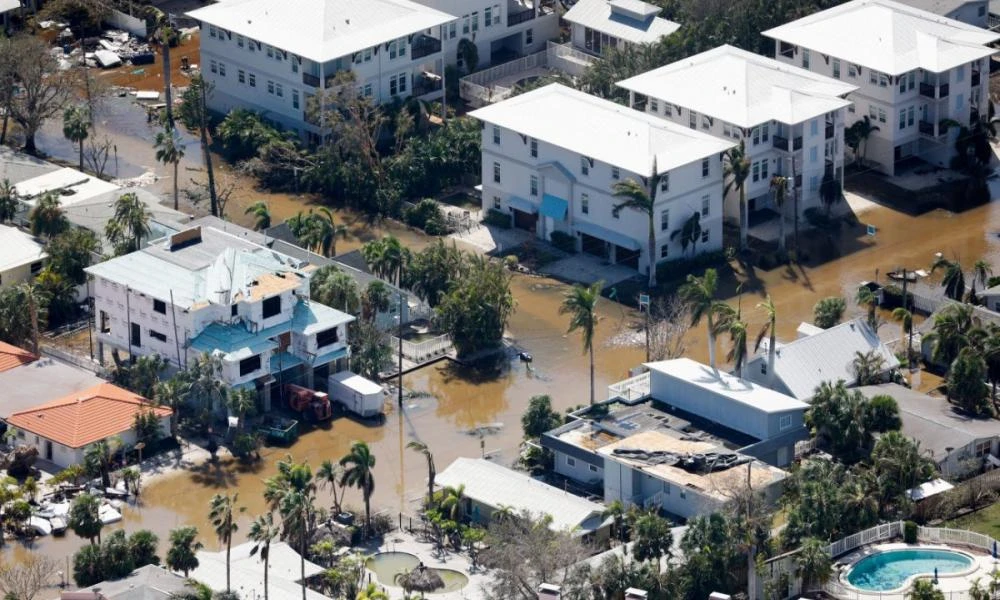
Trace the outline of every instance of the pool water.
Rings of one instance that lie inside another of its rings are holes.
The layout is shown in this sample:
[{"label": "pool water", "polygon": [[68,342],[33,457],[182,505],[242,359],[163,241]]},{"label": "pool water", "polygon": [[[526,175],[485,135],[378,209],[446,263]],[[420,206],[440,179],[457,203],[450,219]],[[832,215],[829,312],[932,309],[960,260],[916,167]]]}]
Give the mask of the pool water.
[{"label": "pool water", "polygon": [[[413,570],[419,566],[420,560],[414,555],[403,552],[385,552],[374,555],[366,561],[366,567],[375,574],[378,580],[382,585],[399,587],[394,580],[397,574]],[[459,571],[438,568],[434,569],[443,580],[445,587],[432,593],[443,593],[456,591],[465,587],[468,583],[468,577]]]},{"label": "pool water", "polygon": [[880,552],[862,559],[853,566],[847,576],[848,582],[859,589],[877,591],[895,590],[903,586],[907,579],[915,575],[933,575],[936,569],[939,574],[945,574],[961,572],[970,568],[974,561],[968,556],[954,551],[933,549],[900,549]]}]

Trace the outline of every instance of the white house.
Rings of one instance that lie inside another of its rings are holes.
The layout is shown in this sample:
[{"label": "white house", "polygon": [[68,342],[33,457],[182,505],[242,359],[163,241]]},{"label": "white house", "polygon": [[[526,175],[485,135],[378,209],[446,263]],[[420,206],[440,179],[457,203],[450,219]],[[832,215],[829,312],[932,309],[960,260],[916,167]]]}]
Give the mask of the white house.
[{"label": "white house", "polygon": [[623,48],[632,44],[648,44],[657,42],[662,38],[671,34],[680,28],[679,24],[658,16],[662,8],[640,0],[578,0],[563,17],[571,26],[571,39],[573,47],[601,57],[610,49]]},{"label": "white house", "polygon": [[[748,210],[776,209],[770,178],[779,174],[791,181],[794,173],[799,210],[821,205],[820,191],[824,178],[834,180],[836,194],[842,189],[845,116],[851,103],[845,99],[857,86],[730,46],[724,45],[619,82],[619,86],[628,90],[632,106],[676,123],[706,132],[728,141],[743,141],[752,172],[744,184]],[[733,188],[726,197],[725,214],[727,219],[739,222],[739,193]],[[792,191],[789,187],[784,213],[793,203]]]},{"label": "white house", "polygon": [[959,129],[947,126],[943,121],[952,120],[962,125],[987,114],[989,62],[994,50],[986,46],[1000,38],[998,34],[890,0],[854,0],[763,32],[776,40],[776,59],[855,85],[860,89],[850,95],[854,112],[848,114],[848,126],[867,117],[877,129],[861,144],[860,155],[889,175],[895,175],[902,162],[915,157],[941,167],[949,166]]},{"label": "white house", "polygon": [[255,388],[264,392],[265,404],[272,385],[293,382],[311,388],[314,381],[325,382],[328,375],[345,369],[349,352],[347,325],[354,317],[309,300],[309,282],[315,266],[210,227],[193,227],[154,242],[142,250],[89,267],[100,348],[106,344],[134,355],[158,354],[175,366],[186,365],[205,352],[222,358],[221,380],[231,387]]},{"label": "white house", "polygon": [[[223,591],[229,588],[243,598],[263,598],[266,590],[269,600],[299,600],[303,599],[302,572],[307,579],[319,576],[324,571],[323,567],[307,560],[300,564],[300,554],[286,542],[274,540],[269,547],[267,574],[264,570],[264,563],[253,542],[248,542],[232,547],[227,556],[225,549],[218,552],[203,550],[197,552],[198,565],[191,573],[191,578],[216,591]],[[327,596],[305,587],[305,600],[325,600]]]},{"label": "white house", "polygon": [[274,2],[270,0],[229,0],[194,10],[187,14],[201,23],[201,70],[213,89],[208,108],[223,114],[238,106],[262,113],[268,120],[313,139],[319,128],[307,122],[305,111],[309,97],[330,89],[336,74],[351,70],[359,93],[381,104],[409,98],[434,99],[441,97],[444,71],[442,41],[455,17],[409,0],[300,0],[296,2]]},{"label": "white house", "polygon": [[902,3],[926,11],[984,29],[988,28],[990,0],[898,0]]},{"label": "white house", "polygon": [[48,256],[43,243],[29,234],[25,233],[14,227],[0,224],[0,283],[0,290],[13,287],[25,282],[29,282],[41,271]]},{"label": "white house", "polygon": [[[502,212],[514,226],[533,232],[541,239],[551,240],[554,234],[573,237],[576,249],[645,271],[650,264],[695,252],[722,249],[723,152],[734,144],[557,84],[553,84],[469,113],[484,122],[482,145],[483,209]],[[621,201],[612,195],[613,184],[630,179],[646,184],[654,169],[661,178],[654,196],[655,257],[648,256],[649,216],[634,209],[612,210]],[[670,236],[688,221],[699,220],[701,234],[691,241]]]},{"label": "white house", "polygon": [[448,23],[443,39],[443,51],[446,64],[468,69],[458,52],[459,41],[466,38],[477,47],[479,69],[545,50],[548,41],[557,37],[559,32],[559,16],[556,11],[540,2],[528,3],[515,0],[414,0],[421,4],[454,16],[456,20]]}]

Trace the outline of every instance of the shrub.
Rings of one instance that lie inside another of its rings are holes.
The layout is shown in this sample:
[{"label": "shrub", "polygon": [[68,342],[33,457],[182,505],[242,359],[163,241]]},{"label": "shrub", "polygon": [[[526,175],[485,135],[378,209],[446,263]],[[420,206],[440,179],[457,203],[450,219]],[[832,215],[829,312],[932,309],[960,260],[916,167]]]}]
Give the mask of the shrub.
[{"label": "shrub", "polygon": [[511,229],[511,219],[507,214],[495,209],[489,209],[483,219],[485,224],[503,229]]},{"label": "shrub", "polygon": [[918,525],[912,521],[904,521],[903,534],[904,542],[908,544],[913,544],[917,543],[918,531]]},{"label": "shrub", "polygon": [[571,254],[575,253],[576,249],[576,239],[570,234],[559,231],[553,231],[550,236],[550,239],[553,245],[558,249],[564,252]]},{"label": "shrub", "polygon": [[820,299],[814,307],[814,324],[818,327],[825,329],[835,326],[839,323],[846,309],[846,303],[844,299],[836,296]]},{"label": "shrub", "polygon": [[372,521],[372,531],[374,536],[381,536],[392,531],[396,528],[396,523],[390,514],[386,513],[377,513],[371,517]]},{"label": "shrub", "polygon": [[403,216],[404,220],[407,224],[421,229],[430,235],[444,235],[448,233],[444,214],[439,204],[434,200],[425,198],[413,206],[404,210]]}]

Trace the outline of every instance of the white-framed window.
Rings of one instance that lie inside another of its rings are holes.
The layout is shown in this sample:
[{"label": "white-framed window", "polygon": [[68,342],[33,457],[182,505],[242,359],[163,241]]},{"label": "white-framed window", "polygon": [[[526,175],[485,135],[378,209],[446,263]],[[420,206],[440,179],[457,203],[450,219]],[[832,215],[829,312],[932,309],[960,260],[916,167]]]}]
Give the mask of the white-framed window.
[{"label": "white-framed window", "polygon": [[754,127],[751,133],[751,137],[752,145],[757,146],[760,142],[760,127]]},{"label": "white-framed window", "polygon": [[492,7],[486,7],[484,10],[484,26],[489,28],[492,24]]},{"label": "white-framed window", "polygon": [[906,128],[906,110],[904,109],[899,110],[898,127],[901,131]]},{"label": "white-framed window", "polygon": [[530,153],[531,157],[536,158],[538,157],[538,141],[535,139],[530,139]]},{"label": "white-framed window", "polygon": [[589,194],[583,193],[581,196],[581,214],[589,214]]},{"label": "white-framed window", "polygon": [[391,60],[397,58],[398,54],[397,47],[397,42],[398,41],[394,40],[389,43],[389,59]]},{"label": "white-framed window", "polygon": [[659,255],[660,259],[664,259],[668,258],[669,254],[669,244],[661,244]]},{"label": "white-framed window", "polygon": [[802,67],[809,70],[810,64],[810,52],[808,49],[802,48]]},{"label": "white-framed window", "polygon": [[273,46],[268,45],[266,51],[266,53],[269,58],[273,58],[274,56]]},{"label": "white-framed window", "polygon": [[256,45],[253,39],[248,38],[247,40],[247,44],[248,50],[252,53],[256,51]]},{"label": "white-framed window", "polygon": [[708,229],[704,229],[701,235],[701,239],[702,243],[707,243],[709,240],[709,231]]},{"label": "white-framed window", "polygon": [[530,28],[525,31],[525,42],[528,46],[533,44],[533,30],[534,29]]},{"label": "white-framed window", "polygon": [[590,160],[586,157],[582,155],[580,162],[580,166],[581,174],[585,175],[589,175],[590,167]]},{"label": "white-framed window", "polygon": [[701,172],[703,178],[707,178],[710,173],[710,159],[703,159],[701,165]]},{"label": "white-framed window", "polygon": [[710,199],[711,201],[709,194],[702,197],[701,217],[708,217],[710,213]]},{"label": "white-framed window", "polygon": [[769,170],[769,166],[768,159],[762,159],[761,162],[761,179],[767,182],[769,174],[768,172]]},{"label": "white-framed window", "polygon": [[965,76],[965,65],[960,65],[955,69],[956,77],[956,82],[964,82]]},{"label": "white-framed window", "polygon": [[389,79],[390,85],[390,95],[397,95],[406,93],[407,89],[407,80],[408,74],[404,72],[390,77]]},{"label": "white-framed window", "polygon": [[267,82],[267,93],[273,95],[275,92],[275,86],[273,81],[269,80]]},{"label": "white-framed window", "polygon": [[283,97],[283,85],[279,83],[277,83],[275,87],[276,91],[276,96],[281,97]]},{"label": "white-framed window", "polygon": [[883,87],[888,87],[889,83],[889,79],[888,75],[880,73],[879,76],[879,86],[885,88]]},{"label": "white-framed window", "polygon": [[590,471],[595,473],[598,472],[598,468],[594,465],[590,464],[588,466]]},{"label": "white-framed window", "polygon": [[908,77],[908,90],[913,90],[915,86],[916,80],[916,74],[915,72],[911,72]]},{"label": "white-framed window", "polygon": [[463,34],[470,34],[470,27],[471,21],[469,15],[463,15]]},{"label": "white-framed window", "polygon": [[500,145],[501,141],[501,135],[499,126],[494,125],[492,131],[492,139],[494,145]]},{"label": "white-framed window", "polygon": [[451,22],[448,27],[448,39],[454,39],[457,35],[457,22]]},{"label": "white-framed window", "polygon": [[660,192],[668,192],[670,187],[670,178],[669,173],[665,173],[661,175],[660,184]]},{"label": "white-framed window", "polygon": [[535,175],[531,175],[529,181],[529,195],[533,197],[538,197],[538,177]]},{"label": "white-framed window", "polygon": [[752,165],[752,181],[755,182],[759,181],[760,177],[760,163],[755,161]]},{"label": "white-framed window", "polygon": [[837,79],[840,79],[841,75],[841,66],[840,59],[834,58],[832,61],[832,76]]},{"label": "white-framed window", "polygon": [[814,136],[819,134],[818,133],[818,119],[812,119],[810,122],[810,135]]},{"label": "white-framed window", "polygon": [[792,415],[784,415],[779,418],[779,429],[784,430],[790,428],[792,425]]},{"label": "white-framed window", "polygon": [[848,68],[848,74],[850,78],[857,78],[859,71],[855,64],[849,63]]},{"label": "white-framed window", "polygon": [[249,72],[248,76],[248,80],[250,87],[256,87],[256,78],[255,74]]},{"label": "white-framed window", "polygon": [[673,114],[673,109],[671,104],[665,101],[664,106],[664,115],[667,116],[672,116]]},{"label": "white-framed window", "polygon": [[217,30],[215,26],[210,24],[209,29],[209,36],[213,38],[217,38]]},{"label": "white-framed window", "polygon": [[479,30],[479,16],[478,11],[473,11],[471,17],[471,26],[473,34]]},{"label": "white-framed window", "polygon": [[693,129],[697,129],[697,113],[693,110],[689,112],[689,127]]},{"label": "white-framed window", "polygon": [[729,137],[733,136],[732,135],[732,128],[729,123],[724,123],[723,126],[723,132],[724,136]]},{"label": "white-framed window", "polygon": [[873,105],[869,105],[869,116],[872,121],[877,120],[877,109],[878,108]]},{"label": "white-framed window", "polygon": [[619,180],[620,178],[620,168],[616,166],[612,166],[611,169],[611,178],[614,180]]},{"label": "white-framed window", "polygon": [[663,209],[660,214],[660,231],[669,231],[669,209]]},{"label": "white-framed window", "polygon": [[809,152],[810,162],[815,164],[818,160],[818,146],[811,146]]},{"label": "white-framed window", "polygon": [[658,102],[655,98],[651,98],[649,102],[649,108],[650,112],[654,113],[658,113]]},{"label": "white-framed window", "polygon": [[225,77],[226,75],[226,64],[220,61],[219,64],[219,75]]},{"label": "white-framed window", "polygon": [[870,84],[874,85],[878,83],[878,72],[873,69],[869,69],[869,78]]},{"label": "white-framed window", "polygon": [[237,43],[238,47],[243,48],[245,44],[245,41],[243,36],[241,35],[237,35]]},{"label": "white-framed window", "polygon": [[960,111],[965,107],[964,98],[964,94],[959,94],[956,96],[955,109],[956,111]]},{"label": "white-framed window", "polygon": [[292,90],[292,104],[294,109],[300,109],[300,98],[298,90]]},{"label": "white-framed window", "polygon": [[907,111],[907,126],[913,126],[915,121],[915,106],[910,106]]},{"label": "white-framed window", "polygon": [[883,123],[885,123],[887,118],[887,114],[885,109],[879,107],[878,112],[878,120]]},{"label": "white-framed window", "polygon": [[245,75],[245,71],[241,69],[242,70],[238,70],[238,82],[241,84],[245,84],[246,77]]},{"label": "white-framed window", "polygon": [[217,61],[213,60],[210,60],[210,72],[213,73],[217,73],[218,71],[218,66]]},{"label": "white-framed window", "polygon": [[494,183],[501,183],[501,166],[499,162],[493,162],[493,179]]},{"label": "white-framed window", "polygon": [[373,87],[371,83],[368,83],[364,85],[363,90],[363,95],[366,97],[372,97],[373,95]]},{"label": "white-framed window", "polygon": [[566,459],[566,464],[571,467],[575,467],[576,463],[575,459],[571,457],[567,456]]},{"label": "white-framed window", "polygon": [[493,199],[493,205],[494,209],[499,210],[501,209],[501,200],[499,196],[494,196]]}]

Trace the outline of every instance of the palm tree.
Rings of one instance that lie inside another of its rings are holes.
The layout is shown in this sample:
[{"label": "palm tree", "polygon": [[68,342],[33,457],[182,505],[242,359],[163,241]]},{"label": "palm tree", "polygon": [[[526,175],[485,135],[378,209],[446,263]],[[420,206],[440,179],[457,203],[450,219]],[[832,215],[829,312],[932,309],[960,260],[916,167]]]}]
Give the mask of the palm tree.
[{"label": "palm tree", "polygon": [[11,183],[8,179],[3,179],[0,183],[0,224],[13,220],[17,212],[19,201],[19,197],[15,185]]},{"label": "palm tree", "polygon": [[91,121],[90,116],[86,108],[81,106],[72,106],[65,109],[63,116],[63,133],[65,138],[78,145],[79,149],[79,170],[83,171],[84,167],[83,152],[83,142],[88,138]]},{"label": "palm tree", "polygon": [[877,350],[871,350],[867,352],[856,351],[852,363],[852,370],[856,378],[856,385],[860,386],[873,385],[882,382],[882,375],[885,370],[885,359]]},{"label": "palm tree", "polygon": [[433,505],[433,498],[434,482],[436,475],[436,468],[433,455],[426,444],[417,440],[413,440],[408,443],[406,447],[423,455],[426,462],[428,473],[428,492],[426,505],[428,509]]},{"label": "palm tree", "polygon": [[160,43],[163,56],[163,68],[165,108],[166,116],[166,125],[169,130],[174,128],[172,97],[170,43],[174,35],[168,15],[154,7],[149,7],[147,16],[154,24],[153,38]]},{"label": "palm tree", "polygon": [[341,478],[341,484],[358,488],[362,491],[365,507],[365,518],[367,531],[370,535],[371,529],[370,500],[375,488],[375,483],[373,470],[376,463],[376,459],[366,442],[357,441],[352,444],[349,453],[340,459],[339,463],[344,469]]},{"label": "palm tree", "polygon": [[102,486],[106,489],[111,487],[110,475],[112,462],[114,457],[121,445],[121,440],[117,438],[109,438],[94,443],[87,447],[85,451],[85,463],[89,470],[98,472],[102,482]]},{"label": "palm tree", "polygon": [[957,260],[953,261],[947,259],[940,255],[932,265],[932,273],[939,269],[944,269],[944,274],[941,284],[945,291],[945,296],[958,302],[962,301],[965,294],[966,285],[963,271],[961,265]]},{"label": "palm tree", "polygon": [[747,323],[741,320],[738,313],[736,317],[729,322],[728,329],[731,339],[732,345],[729,352],[726,357],[726,360],[732,362],[734,372],[739,378],[744,378],[744,368],[748,357],[747,336]]},{"label": "palm tree", "polygon": [[784,206],[787,199],[789,178],[780,175],[776,175],[771,178],[769,187],[773,195],[775,205],[777,206],[779,215],[779,247],[782,253],[786,251],[785,218],[785,213]]},{"label": "palm tree", "polygon": [[975,262],[973,266],[972,279],[972,295],[975,296],[975,286],[977,282],[983,290],[988,287],[988,280],[992,277],[993,273],[991,266],[987,261],[980,259]]},{"label": "palm tree", "polygon": [[832,562],[825,543],[815,538],[808,538],[801,543],[798,553],[795,556],[795,563],[799,570],[802,580],[802,592],[812,591],[814,585],[822,585],[828,581],[832,572]]},{"label": "palm tree", "polygon": [[774,374],[774,366],[776,354],[776,308],[769,294],[763,302],[759,303],[756,307],[764,309],[768,320],[761,328],[757,336],[754,349],[756,351],[759,349],[765,336],[768,336],[769,345],[768,348],[768,358],[767,367],[769,380],[773,382]]},{"label": "palm tree", "polygon": [[611,213],[617,218],[621,210],[625,208],[632,209],[645,215],[648,220],[648,285],[651,290],[656,286],[656,251],[655,228],[656,215],[655,208],[656,194],[660,184],[661,176],[658,172],[656,161],[654,157],[652,168],[652,175],[646,178],[647,182],[645,186],[632,179],[618,182],[612,187],[613,197],[623,199],[621,203],[614,205]]},{"label": "palm tree", "polygon": [[460,523],[463,517],[463,503],[465,499],[464,493],[465,489],[464,483],[456,487],[447,486],[442,490],[441,494],[439,507],[442,513],[452,521]]},{"label": "palm tree", "polygon": [[[178,171],[179,163],[184,156],[185,152],[184,146],[180,139],[179,135],[175,130],[168,126],[161,132],[157,133],[154,144],[156,152],[156,160],[166,165],[173,164],[173,191],[174,209],[179,210],[179,190]],[[168,113],[171,111],[168,105]],[[168,45],[164,43],[164,48]]]},{"label": "palm tree", "polygon": [[608,507],[602,512],[601,517],[605,519],[611,516],[612,520],[612,529],[614,537],[617,537],[620,543],[625,543],[625,525],[626,517],[628,513],[628,509],[620,499],[616,499],[606,506]]},{"label": "palm tree", "polygon": [[708,268],[700,279],[692,274],[688,275],[686,283],[679,288],[680,298],[688,305],[692,316],[691,324],[696,327],[703,318],[707,321],[708,343],[710,366],[716,369],[716,336],[727,330],[735,312],[729,305],[715,299],[718,281],[717,270]]},{"label": "palm tree", "polygon": [[368,583],[364,589],[360,590],[355,600],[389,600],[389,596],[385,591],[381,589],[374,583]]},{"label": "palm tree", "polygon": [[169,539],[171,544],[166,556],[165,562],[171,570],[183,572],[186,578],[190,571],[197,568],[199,564],[196,554],[198,550],[202,548],[201,542],[196,541],[198,533],[197,528],[192,526],[177,528],[170,531]]},{"label": "palm tree", "polygon": [[238,526],[234,519],[234,512],[238,514],[243,512],[247,509],[243,506],[235,507],[238,500],[238,493],[234,493],[233,496],[216,494],[210,501],[209,519],[212,523],[216,534],[220,542],[226,545],[226,591],[231,591],[230,572],[230,559],[232,535],[238,530]]},{"label": "palm tree", "polygon": [[867,311],[866,321],[873,331],[877,331],[878,327],[877,306],[878,308],[878,296],[872,289],[866,286],[860,286],[856,295],[856,302],[860,305],[866,307]]},{"label": "palm tree", "polygon": [[267,229],[271,226],[271,217],[268,205],[265,201],[259,201],[249,206],[245,211],[244,214],[253,214],[254,218],[254,230],[259,231]]},{"label": "palm tree", "polygon": [[325,207],[319,207],[313,217],[318,231],[317,238],[320,254],[327,257],[336,255],[336,241],[338,237],[345,238],[348,231],[345,225],[336,223],[333,215],[330,210]]},{"label": "palm tree", "polygon": [[724,195],[728,195],[731,190],[736,190],[739,195],[740,233],[740,245],[741,249],[746,247],[748,231],[748,218],[745,194],[745,182],[750,174],[751,164],[745,149],[745,142],[741,139],[739,145],[726,151],[725,155],[724,176],[727,180],[724,190]]},{"label": "palm tree", "polygon": [[238,418],[238,427],[241,432],[245,429],[245,422],[246,418],[256,413],[257,407],[257,391],[245,388],[231,390],[226,401],[231,413],[235,413]]},{"label": "palm tree", "polygon": [[[333,508],[336,513],[341,512],[341,502],[343,495],[343,484],[338,483],[343,471],[339,464],[327,459],[322,462],[316,474],[320,486],[323,487],[329,486],[333,495]],[[338,493],[338,485],[340,485],[340,489]]]},{"label": "palm tree", "polygon": [[911,336],[913,329],[913,316],[911,312],[904,307],[896,307],[892,313],[892,318],[901,323],[901,339],[906,339],[908,342],[906,347],[907,351],[907,361],[910,361],[912,349],[910,345],[912,339]]},{"label": "palm tree", "polygon": [[265,481],[264,498],[271,510],[279,512],[283,523],[282,538],[296,538],[299,543],[300,565],[300,580],[303,600],[307,598],[305,568],[306,542],[309,537],[315,515],[315,483],[308,463],[294,463],[290,455],[278,462],[278,473]]},{"label": "palm tree", "polygon": [[924,339],[932,345],[931,359],[937,364],[950,365],[962,349],[970,345],[973,336],[979,328],[979,324],[973,317],[972,309],[969,305],[952,304],[947,306],[936,314],[932,331],[924,335]]},{"label": "palm tree", "polygon": [[70,225],[57,193],[53,192],[48,192],[36,201],[36,205],[32,210],[29,216],[31,234],[38,236],[44,236],[50,239],[68,230]]},{"label": "palm tree", "polygon": [[[862,119],[851,125],[845,133],[845,143],[852,147],[856,157],[863,167],[866,158],[868,146],[867,141],[871,134],[881,130],[878,126],[873,125],[868,115],[864,115]],[[863,144],[864,148],[860,155],[858,154],[859,148]]]},{"label": "palm tree", "polygon": [[250,551],[250,557],[259,554],[260,558],[264,563],[264,600],[268,600],[268,590],[269,552],[271,543],[279,534],[279,529],[274,523],[272,511],[259,516],[251,522],[248,537],[254,544]]},{"label": "palm tree", "polygon": [[115,202],[114,209],[114,215],[109,224],[114,223],[117,234],[124,240],[114,240],[112,234],[107,236],[114,246],[121,246],[122,254],[139,250],[141,246],[141,240],[152,232],[149,225],[151,214],[146,205],[139,198],[137,194],[130,192],[121,195]]},{"label": "palm tree", "polygon": [[570,314],[570,320],[568,334],[578,329],[581,331],[584,352],[589,353],[590,365],[590,405],[595,404],[595,385],[593,340],[595,331],[600,318],[596,310],[597,303],[603,286],[603,281],[598,281],[587,287],[576,284],[566,294],[559,310],[559,314]]}]

